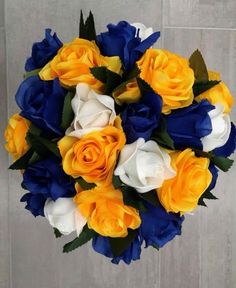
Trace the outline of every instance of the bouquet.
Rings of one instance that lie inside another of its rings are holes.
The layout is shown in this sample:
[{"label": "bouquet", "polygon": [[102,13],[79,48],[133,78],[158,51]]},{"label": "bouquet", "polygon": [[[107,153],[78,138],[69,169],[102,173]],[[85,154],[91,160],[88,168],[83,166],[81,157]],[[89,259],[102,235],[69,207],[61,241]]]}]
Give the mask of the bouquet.
[{"label": "bouquet", "polygon": [[130,24],[124,20],[115,25],[109,24],[106,32],[96,35],[92,12],[85,22],[81,11],[80,34],[69,43],[64,43],[47,28],[45,32],[45,39],[33,44],[31,56],[26,61],[24,79],[17,90],[15,98],[20,111],[11,117],[5,132],[6,149],[12,156],[14,161],[9,169],[20,169],[23,179],[21,187],[29,191],[20,199],[34,216],[44,216],[53,228],[56,237],[75,233],[75,238],[64,246],[63,251],[69,252],[92,240],[92,246],[95,251],[111,258],[113,263],[117,264],[122,260],[127,264],[140,258],[142,246],[159,249],[181,232],[184,215],[195,210],[199,204],[206,206],[206,199],[216,199],[213,190],[217,180],[219,169],[227,172],[233,162],[229,157],[235,151],[236,129],[229,116],[233,105],[233,98],[225,83],[221,79],[219,73],[208,70],[201,54],[197,49],[188,60],[167,50],[155,49],[153,46],[160,36],[160,32],[156,32],[140,23]]}]

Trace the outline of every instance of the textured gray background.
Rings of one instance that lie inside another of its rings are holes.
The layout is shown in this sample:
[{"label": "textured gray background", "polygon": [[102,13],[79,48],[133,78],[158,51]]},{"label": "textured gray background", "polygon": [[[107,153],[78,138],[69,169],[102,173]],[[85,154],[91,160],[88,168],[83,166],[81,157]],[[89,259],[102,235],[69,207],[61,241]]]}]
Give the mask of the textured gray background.
[{"label": "textured gray background", "polygon": [[[122,288],[145,288],[236,288],[236,207],[235,178],[236,166],[226,175],[221,175],[215,192],[220,200],[208,202],[209,209],[199,208],[194,216],[187,216],[184,224],[182,236],[177,238],[157,253],[151,248],[143,251],[141,260],[129,266],[122,265],[116,266],[110,264],[109,260],[95,253],[88,245],[67,256],[61,253],[63,240],[55,240],[50,227],[43,219],[35,219],[25,210],[19,200],[23,192],[19,187],[21,177],[17,173],[5,170],[8,165],[7,155],[1,146],[0,156],[0,288]],[[78,24],[80,9],[87,13],[91,8],[95,15],[98,32],[104,30],[106,23],[126,19],[130,21],[139,21],[162,31],[162,37],[158,45],[188,57],[197,47],[202,51],[209,67],[222,72],[222,77],[236,96],[236,0],[83,0],[4,0],[0,0],[0,95],[1,99],[0,110],[0,134],[4,131],[7,117],[18,111],[14,102],[14,95],[22,77],[24,61],[30,51],[31,43],[43,38],[44,28],[49,27],[57,31],[61,39],[65,41],[71,40],[78,32]],[[235,109],[232,118],[236,122]]]}]

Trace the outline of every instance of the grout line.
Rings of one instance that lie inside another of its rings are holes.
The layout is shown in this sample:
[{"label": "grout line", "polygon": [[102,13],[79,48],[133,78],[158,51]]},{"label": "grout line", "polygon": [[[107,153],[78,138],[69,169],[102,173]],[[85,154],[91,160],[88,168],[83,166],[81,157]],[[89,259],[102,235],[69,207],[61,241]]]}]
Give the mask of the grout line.
[{"label": "grout line", "polygon": [[164,29],[177,29],[194,30],[210,30],[227,31],[236,31],[236,28],[231,28],[209,27],[194,27],[188,26],[190,27],[178,26],[163,26]]}]

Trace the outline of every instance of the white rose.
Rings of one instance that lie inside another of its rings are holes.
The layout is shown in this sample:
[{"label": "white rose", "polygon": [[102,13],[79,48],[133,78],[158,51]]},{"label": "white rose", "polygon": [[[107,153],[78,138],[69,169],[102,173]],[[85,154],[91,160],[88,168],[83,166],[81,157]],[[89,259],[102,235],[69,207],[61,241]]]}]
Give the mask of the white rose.
[{"label": "white rose", "polygon": [[87,221],[81,214],[76,206],[73,201],[73,198],[59,198],[55,201],[49,199],[46,201],[44,209],[44,213],[46,218],[49,222],[51,226],[58,229],[62,234],[67,235],[75,231],[77,232],[77,235],[79,235]]},{"label": "white rose", "polygon": [[143,41],[148,38],[152,33],[153,35],[153,28],[151,27],[147,28],[144,24],[140,23],[134,23],[130,25],[134,26],[136,29],[136,37],[138,34],[141,39],[141,41]]},{"label": "white rose", "polygon": [[149,141],[145,142],[144,138],[140,138],[131,144],[125,145],[121,152],[119,162],[114,174],[120,177],[120,180],[126,184],[135,188],[138,192],[143,193],[147,192],[153,189],[161,187],[164,180],[174,177],[176,173],[171,166],[171,160],[169,155],[164,150],[159,147],[157,143],[153,141]]},{"label": "white rose", "polygon": [[79,83],[76,88],[76,93],[74,97],[71,102],[72,108],[74,112],[75,116],[70,128],[69,126],[66,132],[66,135],[73,136],[80,138],[85,134],[90,132],[94,130],[102,130],[105,126],[113,124],[116,117],[114,100],[110,96],[104,95],[100,95],[91,89],[88,84],[83,83]]},{"label": "white rose", "polygon": [[216,104],[214,109],[209,112],[208,113],[211,119],[212,127],[212,132],[208,135],[202,138],[201,139],[203,146],[203,151],[207,151],[206,152],[214,150],[214,149],[222,146],[226,143],[228,139],[230,134],[231,128],[230,118],[229,115],[224,113],[224,109],[223,105],[219,104]]}]

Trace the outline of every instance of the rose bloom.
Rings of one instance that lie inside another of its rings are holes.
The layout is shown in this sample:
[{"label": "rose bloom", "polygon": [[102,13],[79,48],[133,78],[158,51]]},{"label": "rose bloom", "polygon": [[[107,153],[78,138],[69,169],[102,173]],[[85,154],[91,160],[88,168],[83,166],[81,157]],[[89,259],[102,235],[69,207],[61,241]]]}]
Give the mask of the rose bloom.
[{"label": "rose bloom", "polygon": [[152,49],[148,49],[139,61],[137,61],[138,68],[141,70],[140,77],[148,83],[149,83],[156,93],[158,93],[163,99],[163,108],[162,112],[166,114],[170,113],[172,109],[177,109],[188,106],[192,103],[193,99],[193,94],[192,87],[194,83],[194,75],[193,71],[189,66],[189,64],[187,60],[177,55],[165,50],[150,48]]},{"label": "rose bloom", "polygon": [[123,86],[117,89],[113,92],[113,96],[117,104],[121,105],[124,103],[128,104],[130,103],[134,103],[139,101],[141,97],[141,94],[136,80],[135,78],[131,80]]},{"label": "rose bloom", "polygon": [[6,141],[5,147],[7,151],[11,154],[14,160],[18,159],[22,156],[28,151],[29,147],[25,139],[27,133],[29,128],[30,122],[31,121],[29,121],[18,114],[14,114],[9,120],[8,126],[6,128],[4,136]]},{"label": "rose bloom", "polygon": [[112,126],[108,126],[100,131],[94,131],[85,135],[80,139],[75,137],[67,136],[63,137],[59,142],[58,145],[63,161],[63,168],[65,172],[75,178],[82,177],[86,182],[104,185],[109,185],[112,180],[112,176],[119,152],[125,144],[125,136],[122,130]]},{"label": "rose bloom", "polygon": [[[234,103],[234,99],[231,93],[225,83],[221,81],[220,83],[214,86],[196,97],[195,98],[196,101],[199,102],[204,99],[207,99],[210,103],[214,105],[216,104],[220,104],[224,106],[224,113],[230,113],[231,110]],[[220,80],[220,74],[216,72],[210,71],[208,71],[209,76],[209,80]]]},{"label": "rose bloom", "polygon": [[101,55],[99,49],[94,42],[79,38],[76,38],[71,42],[63,45],[63,46],[58,52],[56,56],[40,71],[39,75],[42,80],[51,80],[58,77],[61,83],[66,86],[75,86],[79,83],[88,83],[91,87],[97,91],[102,91],[103,84],[99,81],[93,77],[93,76],[90,72],[90,68],[94,67],[103,66],[107,67],[110,70],[117,73],[121,73],[121,62],[118,56],[110,57],[106,57]]},{"label": "rose bloom", "polygon": [[138,211],[134,207],[126,206],[123,202],[122,192],[118,189],[116,189],[112,186],[102,187],[104,186],[98,186],[93,189],[80,192],[81,191],[80,187],[76,185],[77,190],[78,194],[74,197],[74,201],[78,207],[81,214],[87,219],[88,223],[88,227],[92,229],[98,233],[103,236],[116,237],[125,237],[129,234],[127,229],[136,229],[140,226],[141,222]]},{"label": "rose bloom", "polygon": [[164,181],[162,187],[157,190],[158,196],[161,203],[167,212],[172,212],[176,213],[180,212],[181,214],[192,211],[197,207],[198,201],[202,194],[203,194],[210,184],[212,179],[212,175],[208,168],[210,161],[208,158],[196,157],[193,151],[189,148],[182,151],[174,152],[170,154],[172,161],[171,163],[177,174],[174,178]]}]

